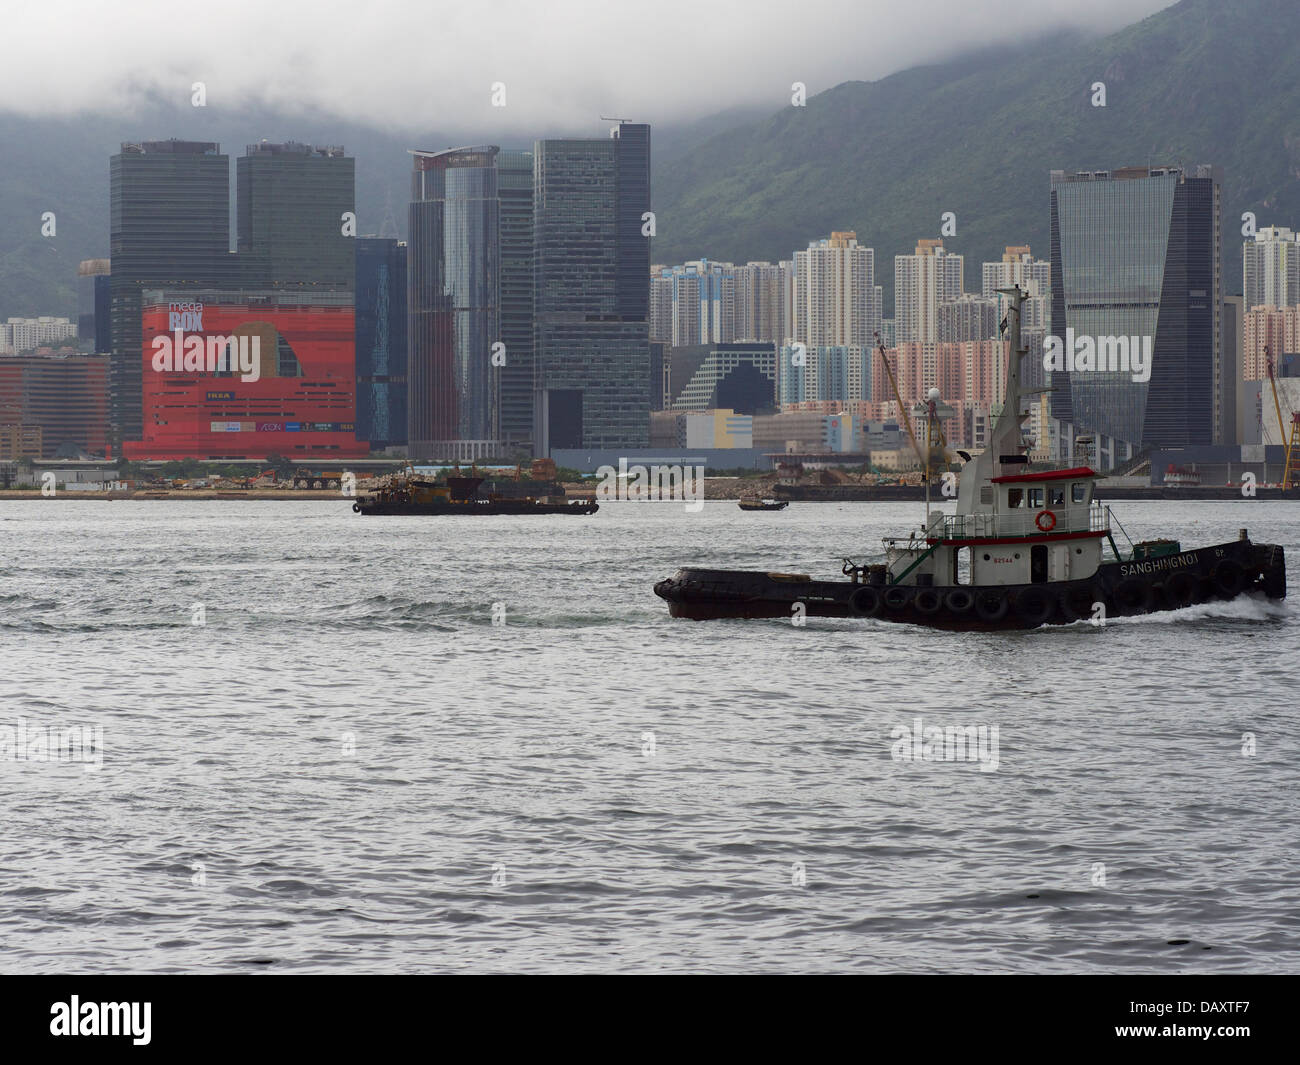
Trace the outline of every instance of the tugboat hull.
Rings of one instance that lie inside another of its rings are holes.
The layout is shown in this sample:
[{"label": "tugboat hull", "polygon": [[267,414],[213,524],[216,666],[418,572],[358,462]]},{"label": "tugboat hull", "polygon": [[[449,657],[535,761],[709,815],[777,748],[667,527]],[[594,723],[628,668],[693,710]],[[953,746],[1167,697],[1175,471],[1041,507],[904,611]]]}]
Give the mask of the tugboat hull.
[{"label": "tugboat hull", "polygon": [[1027,629],[1100,617],[1113,618],[1176,609],[1202,602],[1228,600],[1257,591],[1275,600],[1286,597],[1284,548],[1237,540],[1152,559],[1102,564],[1093,576],[1077,580],[1022,585],[946,586],[891,585],[812,580],[803,575],[727,570],[685,569],[654,586],[655,593],[670,603],[671,616],[695,619],[792,617],[801,602],[807,616],[871,618],[953,630],[994,630]]}]

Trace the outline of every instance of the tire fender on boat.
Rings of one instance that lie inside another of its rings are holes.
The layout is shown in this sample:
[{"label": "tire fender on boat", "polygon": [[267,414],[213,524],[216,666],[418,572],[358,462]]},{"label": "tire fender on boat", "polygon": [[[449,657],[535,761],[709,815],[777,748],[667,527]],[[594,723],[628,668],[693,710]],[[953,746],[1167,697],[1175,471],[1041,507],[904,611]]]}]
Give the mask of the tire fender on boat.
[{"label": "tire fender on boat", "polygon": [[359,503],[355,502],[352,505],[352,510],[356,513],[360,513],[362,508]]},{"label": "tire fender on boat", "polygon": [[897,611],[903,609],[911,599],[910,589],[902,586],[891,586],[884,592],[883,601],[885,607],[892,611]]},{"label": "tire fender on boat", "polygon": [[1106,604],[1105,592],[1095,582],[1084,585],[1077,585],[1062,591],[1060,598],[1060,605],[1064,615],[1073,620],[1083,620],[1091,618],[1096,603]]},{"label": "tire fender on boat", "polygon": [[1116,587],[1113,600],[1122,613],[1144,613],[1149,609],[1151,602],[1151,586],[1145,582],[1132,578],[1123,581]]},{"label": "tire fender on boat", "polygon": [[932,587],[923,587],[916,594],[913,600],[913,605],[918,612],[924,614],[932,614],[938,611],[942,605],[943,598],[940,592]]},{"label": "tire fender on boat", "polygon": [[879,613],[882,603],[881,593],[874,587],[863,585],[855,589],[849,600],[849,609],[853,615],[861,617],[871,617]]},{"label": "tire fender on boat", "polygon": [[951,613],[959,615],[967,613],[974,607],[975,598],[971,591],[965,588],[956,588],[949,591],[945,597],[945,606]]},{"label": "tire fender on boat", "polygon": [[1184,572],[1176,572],[1165,582],[1160,586],[1160,590],[1168,604],[1174,607],[1185,607],[1199,600],[1199,583],[1191,574]]},{"label": "tire fender on boat", "polygon": [[1218,563],[1213,572],[1212,577],[1213,586],[1220,595],[1231,598],[1241,591],[1244,581],[1244,572],[1240,564],[1231,559],[1224,559]]},{"label": "tire fender on boat", "polygon": [[988,622],[1000,621],[1007,614],[1009,607],[1009,601],[1007,595],[1000,588],[996,590],[990,588],[982,590],[976,594],[974,606],[977,614],[981,620]]},{"label": "tire fender on boat", "polygon": [[1017,592],[1015,604],[1017,615],[1031,627],[1043,624],[1049,619],[1053,611],[1054,604],[1047,590],[1040,586],[1032,585]]}]

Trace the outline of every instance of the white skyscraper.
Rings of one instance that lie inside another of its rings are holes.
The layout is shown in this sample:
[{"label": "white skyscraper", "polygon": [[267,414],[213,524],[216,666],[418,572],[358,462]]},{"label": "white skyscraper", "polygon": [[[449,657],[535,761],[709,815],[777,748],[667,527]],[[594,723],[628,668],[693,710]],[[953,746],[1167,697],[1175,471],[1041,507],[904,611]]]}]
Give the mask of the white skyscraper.
[{"label": "white skyscraper", "polygon": [[735,340],[741,342],[759,341],[779,344],[787,340],[786,289],[790,263],[750,262],[734,268],[735,288]]},{"label": "white skyscraper", "polygon": [[964,257],[946,251],[940,239],[921,239],[912,255],[895,256],[895,330],[897,343],[915,342],[932,343],[938,340],[938,304],[958,300],[964,291]]},{"label": "white skyscraper", "polygon": [[806,250],[794,252],[791,320],[787,328],[788,338],[810,347],[849,346],[871,349],[880,321],[880,289],[875,285],[873,249],[858,245],[855,232],[832,232],[831,238],[812,242]]},{"label": "white skyscraper", "polygon": [[1006,246],[1002,260],[994,262],[984,262],[982,269],[982,294],[986,299],[995,297],[999,288],[1007,288],[1015,284],[1028,292],[1031,297],[1047,294],[1050,288],[1050,262],[1046,260],[1034,260],[1029,246]]},{"label": "white skyscraper", "polygon": [[662,268],[659,276],[651,278],[650,295],[650,325],[651,339],[664,341],[675,347],[714,343],[729,343],[735,339],[736,284],[732,264],[698,260],[670,268]]},{"label": "white skyscraper", "polygon": [[1258,306],[1281,308],[1300,304],[1300,238],[1289,229],[1281,227],[1265,227],[1257,232],[1253,240],[1247,240],[1243,247],[1243,276],[1244,306],[1248,310]]},{"label": "white skyscraper", "polygon": [[[998,290],[1017,285],[1029,295],[1022,307],[1022,329],[1027,343],[1032,340],[1031,332],[1048,332],[1050,313],[1050,285],[1051,265],[1049,260],[1034,260],[1029,245],[1019,246],[1007,246],[1001,261],[985,262],[982,267],[982,296],[997,300],[997,316],[999,323],[1005,315],[1008,301],[1007,297],[999,295]],[[1035,349],[1032,353],[1036,356],[1041,353]]]}]

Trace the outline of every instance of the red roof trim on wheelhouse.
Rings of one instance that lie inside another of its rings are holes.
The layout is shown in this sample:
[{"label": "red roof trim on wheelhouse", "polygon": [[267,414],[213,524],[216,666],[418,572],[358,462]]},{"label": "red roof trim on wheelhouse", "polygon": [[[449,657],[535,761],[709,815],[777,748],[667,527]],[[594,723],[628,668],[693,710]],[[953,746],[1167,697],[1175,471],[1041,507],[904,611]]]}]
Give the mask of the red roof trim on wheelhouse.
[{"label": "red roof trim on wheelhouse", "polygon": [[1010,483],[1039,482],[1053,480],[1066,480],[1101,476],[1097,472],[1087,467],[1076,467],[1072,469],[1039,471],[1025,474],[1000,476],[991,478],[992,483]]}]

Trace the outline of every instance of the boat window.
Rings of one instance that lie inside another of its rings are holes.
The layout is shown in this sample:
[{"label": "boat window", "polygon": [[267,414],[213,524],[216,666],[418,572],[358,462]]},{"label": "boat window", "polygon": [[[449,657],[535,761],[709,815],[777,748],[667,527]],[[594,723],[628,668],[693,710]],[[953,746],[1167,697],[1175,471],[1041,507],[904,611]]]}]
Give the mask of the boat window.
[{"label": "boat window", "polygon": [[1087,484],[1082,482],[1076,482],[1072,484],[1071,494],[1072,502],[1076,504],[1080,504],[1086,502]]},{"label": "boat window", "polygon": [[1019,488],[1009,488],[1007,497],[1009,508],[1017,508],[1022,506],[1023,502],[1023,490]]},{"label": "boat window", "polygon": [[1065,502],[1065,491],[1064,487],[1050,487],[1048,490],[1048,505],[1052,507],[1064,506]]},{"label": "boat window", "polygon": [[1029,507],[1033,509],[1038,509],[1043,507],[1044,491],[1042,488],[1030,488],[1028,492]]}]

